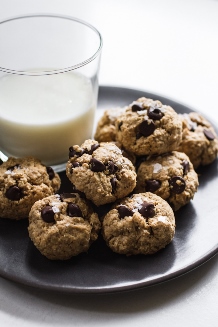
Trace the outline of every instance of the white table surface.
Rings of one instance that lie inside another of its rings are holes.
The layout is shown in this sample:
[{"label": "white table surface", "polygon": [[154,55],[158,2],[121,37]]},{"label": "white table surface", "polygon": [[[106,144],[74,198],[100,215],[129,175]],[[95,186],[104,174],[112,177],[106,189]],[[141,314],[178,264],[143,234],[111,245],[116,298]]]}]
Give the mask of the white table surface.
[{"label": "white table surface", "polygon": [[[0,19],[6,18],[20,14],[48,12],[76,16],[89,22],[96,26],[103,35],[104,43],[100,76],[100,85],[123,86],[145,90],[172,98],[204,113],[216,124],[218,124],[217,105],[216,98],[218,91],[218,1],[213,0],[77,0],[0,0]],[[164,326],[213,327],[218,326],[218,257],[216,256],[200,267],[189,273],[176,279],[151,287],[128,293],[97,295],[80,295],[51,293],[40,290],[28,288],[0,278],[0,326],[24,327],[29,326],[114,326],[138,326],[154,327]]]}]

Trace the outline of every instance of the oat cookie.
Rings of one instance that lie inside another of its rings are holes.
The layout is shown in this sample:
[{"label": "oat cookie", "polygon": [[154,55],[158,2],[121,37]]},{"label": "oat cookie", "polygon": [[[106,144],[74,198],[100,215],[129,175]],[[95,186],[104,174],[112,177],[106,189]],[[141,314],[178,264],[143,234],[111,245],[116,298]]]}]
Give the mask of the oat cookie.
[{"label": "oat cookie", "polygon": [[186,153],[189,157],[195,169],[201,165],[207,165],[211,163],[216,159],[218,151],[218,139],[215,131],[211,124],[201,115],[195,112],[188,113],[179,115],[181,119],[183,124],[182,141],[177,150]]},{"label": "oat cookie", "polygon": [[173,211],[167,202],[158,196],[149,192],[136,194],[122,200],[111,209],[105,216],[102,225],[102,230],[103,236],[108,246],[115,252],[128,255],[147,254],[152,254],[163,248],[172,241],[175,233],[175,219]]},{"label": "oat cookie", "polygon": [[156,101],[143,97],[129,105],[125,112],[117,118],[115,123],[117,139],[122,145],[124,148],[138,156],[156,154],[160,154],[171,151],[176,150],[182,138],[182,123],[174,109],[167,105],[163,105],[160,101]]},{"label": "oat cookie", "polygon": [[189,202],[193,198],[198,186],[198,177],[188,156],[184,153],[176,151],[171,152],[173,153],[167,153],[159,156],[148,158],[140,164],[137,173],[137,184],[135,192],[151,192],[156,194],[169,202],[169,203],[175,211]]},{"label": "oat cookie", "polygon": [[55,173],[51,167],[47,167],[41,164],[41,162],[37,159],[32,157],[20,158],[13,158],[11,157],[0,166],[0,218],[18,219],[27,218],[32,205],[38,200],[44,197],[55,193],[59,189],[61,181],[59,175]]},{"label": "oat cookie", "polygon": [[34,244],[41,253],[49,259],[54,260],[66,260],[88,250],[92,242],[96,240],[101,226],[97,213],[95,213],[89,203],[77,193],[68,193],[66,194],[58,195],[58,194],[50,196],[36,202],[33,206],[29,215],[29,228],[28,226],[29,235]]},{"label": "oat cookie", "polygon": [[135,169],[131,161],[124,157],[121,151],[114,143],[108,142],[103,142],[99,143],[94,140],[86,140],[81,146],[75,145],[70,148],[69,155],[69,160],[66,167],[66,175],[79,191],[84,192],[85,196],[97,206],[113,202],[118,199],[122,198],[132,192],[136,184],[136,174]]},{"label": "oat cookie", "polygon": [[109,142],[116,141],[116,136],[115,123],[117,118],[124,112],[126,108],[118,107],[117,108],[113,108],[106,110],[105,110],[103,115],[99,120],[96,129],[94,137],[94,139],[98,141],[99,142]]}]

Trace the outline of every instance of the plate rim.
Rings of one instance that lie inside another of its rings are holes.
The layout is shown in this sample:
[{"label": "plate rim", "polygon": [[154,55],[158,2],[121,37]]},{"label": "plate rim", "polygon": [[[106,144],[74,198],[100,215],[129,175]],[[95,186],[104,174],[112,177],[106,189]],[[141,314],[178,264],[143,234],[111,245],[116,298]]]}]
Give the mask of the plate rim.
[{"label": "plate rim", "polygon": [[[18,283],[26,286],[45,290],[52,291],[76,294],[86,294],[109,293],[117,293],[136,290],[160,284],[171,280],[179,277],[192,271],[205,263],[209,260],[217,255],[218,251],[218,242],[213,248],[202,255],[197,259],[186,266],[172,271],[166,274],[162,275],[158,275],[154,278],[148,280],[134,281],[128,281],[121,285],[105,286],[81,287],[69,286],[45,284],[46,283],[41,284],[33,281],[25,280],[17,275],[12,274],[5,271],[0,268],[0,276],[10,281]],[[186,104],[180,102],[175,99],[154,93],[142,89],[119,86],[105,85],[99,85],[99,94],[104,91],[108,90],[113,91],[114,89],[119,90],[126,92],[138,92],[143,93],[152,98],[160,99],[172,102],[174,102],[178,105],[192,111],[201,112]],[[211,119],[206,116],[208,115],[202,114],[210,123]],[[217,126],[212,123],[217,132]],[[100,108],[99,109],[97,105],[97,110],[106,110]]]}]

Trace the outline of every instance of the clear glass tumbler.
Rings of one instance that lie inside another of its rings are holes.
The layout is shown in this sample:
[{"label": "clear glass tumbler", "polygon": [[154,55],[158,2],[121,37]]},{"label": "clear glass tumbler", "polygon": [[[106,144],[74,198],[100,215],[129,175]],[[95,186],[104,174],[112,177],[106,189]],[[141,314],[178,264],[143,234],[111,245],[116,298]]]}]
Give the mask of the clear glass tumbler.
[{"label": "clear glass tumbler", "polygon": [[75,144],[81,144],[84,140],[92,137],[95,109],[97,104],[98,88],[98,78],[100,59],[102,47],[102,37],[96,28],[89,24],[76,18],[49,14],[40,14],[15,17],[0,22],[0,147],[1,155],[17,157],[32,156],[39,158],[43,164],[53,167],[56,172],[65,168],[65,164],[68,159],[68,148]]}]

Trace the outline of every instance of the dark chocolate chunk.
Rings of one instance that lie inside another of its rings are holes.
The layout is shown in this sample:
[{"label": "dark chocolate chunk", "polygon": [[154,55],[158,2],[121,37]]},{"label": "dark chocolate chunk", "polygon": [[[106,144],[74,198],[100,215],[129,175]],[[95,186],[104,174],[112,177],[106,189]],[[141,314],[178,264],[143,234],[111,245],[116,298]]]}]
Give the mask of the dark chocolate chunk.
[{"label": "dark chocolate chunk", "polygon": [[145,137],[149,136],[153,133],[155,129],[155,124],[151,121],[145,120],[137,127],[139,127],[139,131],[141,135]]},{"label": "dark chocolate chunk", "polygon": [[74,161],[73,163],[72,161],[72,168],[80,167],[81,166],[79,162]]},{"label": "dark chocolate chunk", "polygon": [[161,184],[162,183],[158,180],[152,179],[148,180],[146,180],[145,183],[145,187],[147,192],[151,192],[153,193],[160,188]]},{"label": "dark chocolate chunk", "polygon": [[72,145],[69,149],[69,158],[74,157],[74,156],[76,153],[77,152],[73,149]]},{"label": "dark chocolate chunk", "polygon": [[119,214],[119,215],[121,219],[127,216],[133,216],[134,212],[126,206],[124,205],[120,205],[120,207],[119,205],[117,209]]},{"label": "dark chocolate chunk", "polygon": [[55,221],[54,216],[55,214],[51,206],[47,205],[48,206],[43,207],[41,211],[41,216],[44,221],[48,223],[54,223]]},{"label": "dark chocolate chunk", "polygon": [[52,167],[46,167],[47,172],[49,176],[49,179],[52,180],[55,176],[54,169],[53,171]]},{"label": "dark chocolate chunk", "polygon": [[111,180],[110,178],[110,182],[112,187],[112,193],[114,193],[116,189],[117,181],[117,179],[116,178],[112,178]]},{"label": "dark chocolate chunk", "polygon": [[142,137],[143,135],[139,132],[137,132],[136,135],[136,139],[138,139]]},{"label": "dark chocolate chunk", "polygon": [[210,141],[214,140],[215,138],[214,134],[209,130],[205,129],[203,131],[206,138]]},{"label": "dark chocolate chunk", "polygon": [[88,152],[91,156],[95,150],[99,147],[100,147],[100,144],[98,143],[94,144],[91,146],[91,147],[90,151]]},{"label": "dark chocolate chunk", "polygon": [[151,119],[156,120],[160,120],[164,115],[165,114],[161,111],[162,110],[156,107],[150,107],[148,111],[148,117]]},{"label": "dark chocolate chunk", "polygon": [[90,166],[92,171],[97,172],[101,172],[105,170],[106,170],[106,166],[101,162],[98,160],[94,158],[93,157],[90,161]]},{"label": "dark chocolate chunk", "polygon": [[131,107],[133,112],[135,112],[139,111],[144,110],[143,105],[142,103],[138,102],[133,102],[132,106]]},{"label": "dark chocolate chunk", "polygon": [[118,169],[118,166],[113,163],[115,162],[111,161],[108,161],[108,169],[110,174],[114,174]]},{"label": "dark chocolate chunk", "polygon": [[69,149],[69,158],[76,156],[78,157],[82,156],[85,152],[85,151],[86,150],[82,149],[79,151],[75,151],[73,147],[71,146]]},{"label": "dark chocolate chunk", "polygon": [[78,205],[77,205],[73,203],[69,203],[67,208],[67,212],[68,216],[73,217],[83,217],[81,210]]},{"label": "dark chocolate chunk", "polygon": [[15,169],[19,169],[22,167],[18,164],[13,166],[12,166],[7,169],[8,170],[13,171]]},{"label": "dark chocolate chunk", "polygon": [[80,167],[81,166],[79,162],[73,161],[75,162],[72,162],[70,170],[71,175],[73,173],[73,169],[77,167]]},{"label": "dark chocolate chunk", "polygon": [[155,210],[154,204],[146,202],[145,200],[141,205],[139,210],[137,211],[145,218],[150,218],[154,217],[155,213],[155,212],[154,208]]},{"label": "dark chocolate chunk", "polygon": [[12,186],[8,189],[7,190],[5,194],[6,197],[10,200],[15,201],[19,201],[22,197],[22,191],[18,186],[14,185]]},{"label": "dark chocolate chunk", "polygon": [[183,162],[181,164],[183,168],[183,174],[186,175],[188,174],[186,173],[188,173],[190,169],[190,165],[188,161],[187,160],[183,160]]},{"label": "dark chocolate chunk", "polygon": [[3,163],[3,162],[0,158],[0,165],[4,164]]},{"label": "dark chocolate chunk", "polygon": [[182,193],[185,189],[186,185],[185,181],[182,177],[178,176],[173,176],[175,177],[172,177],[169,181],[170,188],[172,192],[178,194]]}]

